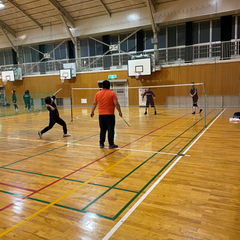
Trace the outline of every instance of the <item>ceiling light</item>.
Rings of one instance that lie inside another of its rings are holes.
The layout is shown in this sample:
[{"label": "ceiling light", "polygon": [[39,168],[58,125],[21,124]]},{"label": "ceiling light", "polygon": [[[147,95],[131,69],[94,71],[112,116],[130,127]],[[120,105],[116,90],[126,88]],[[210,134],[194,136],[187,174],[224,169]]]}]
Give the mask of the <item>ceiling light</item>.
[{"label": "ceiling light", "polygon": [[4,8],[5,6],[2,2],[1,0],[0,2],[0,9]]}]

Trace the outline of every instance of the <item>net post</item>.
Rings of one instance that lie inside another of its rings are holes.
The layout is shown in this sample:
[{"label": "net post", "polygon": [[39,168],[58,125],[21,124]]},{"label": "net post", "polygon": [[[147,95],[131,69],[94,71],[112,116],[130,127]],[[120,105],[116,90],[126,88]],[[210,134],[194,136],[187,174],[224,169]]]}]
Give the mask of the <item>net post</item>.
[{"label": "net post", "polygon": [[70,87],[70,97],[71,111],[71,122],[73,122],[73,115],[72,102],[72,90]]},{"label": "net post", "polygon": [[204,86],[204,127],[206,127],[206,90],[205,83],[203,84]]}]

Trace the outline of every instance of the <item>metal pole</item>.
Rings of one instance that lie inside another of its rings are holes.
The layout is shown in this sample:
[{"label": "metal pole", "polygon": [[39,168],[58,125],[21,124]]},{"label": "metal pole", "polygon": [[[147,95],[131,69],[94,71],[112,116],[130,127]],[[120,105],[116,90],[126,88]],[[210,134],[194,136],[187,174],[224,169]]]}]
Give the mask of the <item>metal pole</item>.
[{"label": "metal pole", "polygon": [[204,85],[204,127],[206,127],[206,93],[205,82]]},{"label": "metal pole", "polygon": [[73,115],[72,102],[72,90],[70,87],[70,97],[71,111],[71,122],[73,122]]}]

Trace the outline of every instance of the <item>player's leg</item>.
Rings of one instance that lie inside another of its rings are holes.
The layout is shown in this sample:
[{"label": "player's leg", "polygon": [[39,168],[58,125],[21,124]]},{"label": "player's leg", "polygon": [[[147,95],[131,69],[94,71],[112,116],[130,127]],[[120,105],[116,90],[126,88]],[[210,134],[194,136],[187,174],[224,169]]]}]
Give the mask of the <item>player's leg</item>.
[{"label": "player's leg", "polygon": [[107,124],[106,119],[106,115],[99,115],[99,119],[100,135],[100,139],[99,144],[100,142],[100,147],[102,148],[104,147],[104,143],[106,138]]},{"label": "player's leg", "polygon": [[145,115],[147,114],[147,110],[149,107],[149,101],[147,99],[146,104],[144,116]]},{"label": "player's leg", "polygon": [[195,114],[196,109],[197,105],[196,103],[193,103],[193,110],[192,114]]},{"label": "player's leg", "polygon": [[54,120],[50,119],[49,124],[48,126],[43,129],[43,130],[38,132],[39,137],[41,138],[44,133],[48,131],[54,126],[56,122]]},{"label": "player's leg", "polygon": [[114,138],[115,130],[114,132],[115,126],[115,115],[108,115],[107,118],[108,132],[108,136],[109,148],[117,148],[118,146],[119,145],[115,145],[114,142]]},{"label": "player's leg", "polygon": [[60,118],[58,118],[55,120],[56,122],[57,123],[63,127],[63,134],[64,132],[63,137],[68,137],[71,135],[69,134],[68,134],[67,130],[67,126],[64,120],[59,117]]},{"label": "player's leg", "polygon": [[151,106],[153,109],[154,107],[154,113],[156,116],[157,112],[156,114],[156,108],[153,100],[152,99]]}]

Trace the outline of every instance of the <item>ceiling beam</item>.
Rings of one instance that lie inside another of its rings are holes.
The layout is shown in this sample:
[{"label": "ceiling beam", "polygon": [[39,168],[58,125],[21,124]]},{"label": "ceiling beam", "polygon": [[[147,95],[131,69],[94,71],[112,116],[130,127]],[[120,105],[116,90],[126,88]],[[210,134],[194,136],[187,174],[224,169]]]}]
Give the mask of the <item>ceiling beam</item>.
[{"label": "ceiling beam", "polygon": [[26,16],[33,21],[36,25],[42,29],[43,29],[43,26],[36,20],[30,15],[27,13],[22,9],[21,8],[15,1],[11,0],[6,0],[13,5],[15,7]]},{"label": "ceiling beam", "polygon": [[152,11],[151,2],[150,4],[151,0],[146,0],[148,11],[149,9],[149,13],[151,22],[153,32],[155,35],[157,31],[156,30],[155,24]]},{"label": "ceiling beam", "polygon": [[12,42],[3,28],[2,27],[2,31],[10,43],[11,43],[12,47],[17,54],[18,52],[16,48]]},{"label": "ceiling beam", "polygon": [[1,20],[0,22],[0,27],[5,30],[9,33],[12,34],[16,39],[16,32],[11,28],[3,22]]},{"label": "ceiling beam", "polygon": [[48,0],[58,11],[62,16],[64,16],[68,23],[70,24],[72,28],[75,28],[75,23],[73,19],[72,18],[59,3],[54,0]]},{"label": "ceiling beam", "polygon": [[65,18],[61,15],[61,17],[66,29],[67,29],[69,35],[74,45],[75,45],[75,42],[74,37],[73,37],[71,32],[68,26],[66,20],[65,22]]},{"label": "ceiling beam", "polygon": [[154,0],[150,0],[150,3],[152,8],[152,12],[155,13],[156,13],[156,5]]},{"label": "ceiling beam", "polygon": [[110,12],[102,0],[99,0],[106,11],[108,13],[109,17],[111,17],[111,13]]}]

